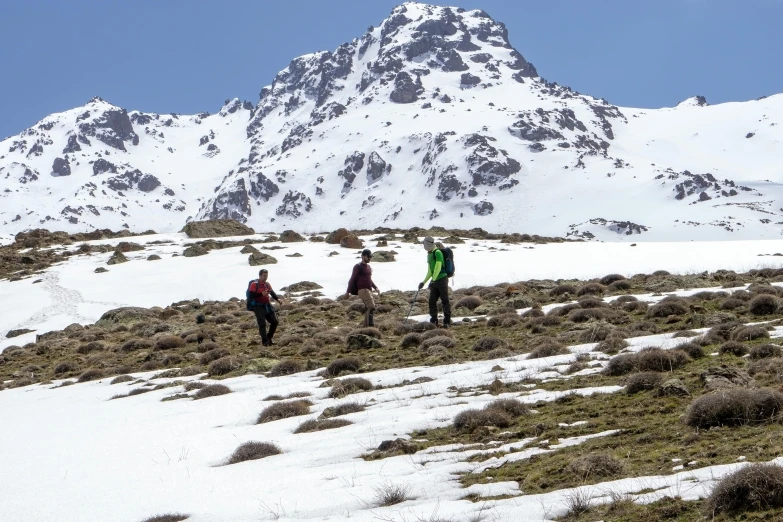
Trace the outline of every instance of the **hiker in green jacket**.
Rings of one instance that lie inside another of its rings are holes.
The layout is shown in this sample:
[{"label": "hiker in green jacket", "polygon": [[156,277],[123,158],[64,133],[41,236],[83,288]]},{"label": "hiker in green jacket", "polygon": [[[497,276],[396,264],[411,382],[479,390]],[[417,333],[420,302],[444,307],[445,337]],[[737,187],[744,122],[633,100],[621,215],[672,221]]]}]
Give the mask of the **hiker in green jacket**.
[{"label": "hiker in green jacket", "polygon": [[428,236],[423,239],[422,245],[428,253],[427,257],[428,269],[425,279],[418,286],[420,291],[428,281],[431,280],[429,287],[430,290],[429,303],[430,322],[438,326],[438,317],[437,302],[440,298],[443,308],[444,317],[443,320],[443,327],[448,329],[451,324],[451,312],[448,294],[448,277],[445,270],[443,253],[437,248],[433,238]]}]

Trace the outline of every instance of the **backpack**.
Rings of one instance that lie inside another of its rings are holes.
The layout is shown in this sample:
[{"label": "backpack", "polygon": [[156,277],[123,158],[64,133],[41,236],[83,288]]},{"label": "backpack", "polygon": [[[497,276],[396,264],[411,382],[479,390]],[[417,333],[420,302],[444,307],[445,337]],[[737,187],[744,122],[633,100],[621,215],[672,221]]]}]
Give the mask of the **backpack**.
[{"label": "backpack", "polygon": [[351,284],[349,290],[349,294],[352,295],[358,295],[358,278],[361,274],[362,276],[363,268],[363,263],[358,264],[360,266],[359,270],[357,274],[357,278]]},{"label": "backpack", "polygon": [[252,300],[250,289],[250,285],[255,282],[257,282],[257,280],[256,279],[248,281],[248,285],[246,291],[246,310],[249,311],[253,311],[255,306],[255,302],[256,301]]},{"label": "backpack", "polygon": [[444,265],[442,270],[446,272],[448,278],[453,277],[455,272],[454,258],[452,249],[448,247],[444,247],[441,251],[443,255],[444,259]]}]

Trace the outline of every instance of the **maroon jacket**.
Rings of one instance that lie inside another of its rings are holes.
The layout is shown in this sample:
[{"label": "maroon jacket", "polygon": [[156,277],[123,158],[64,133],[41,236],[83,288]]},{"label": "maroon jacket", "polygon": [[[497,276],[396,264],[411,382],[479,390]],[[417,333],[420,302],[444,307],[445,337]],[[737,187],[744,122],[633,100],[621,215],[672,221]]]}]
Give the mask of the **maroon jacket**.
[{"label": "maroon jacket", "polygon": [[349,293],[354,284],[356,284],[356,289],[378,289],[372,280],[372,269],[369,264],[359,263],[354,266],[352,274],[348,284],[348,288],[347,293]]}]

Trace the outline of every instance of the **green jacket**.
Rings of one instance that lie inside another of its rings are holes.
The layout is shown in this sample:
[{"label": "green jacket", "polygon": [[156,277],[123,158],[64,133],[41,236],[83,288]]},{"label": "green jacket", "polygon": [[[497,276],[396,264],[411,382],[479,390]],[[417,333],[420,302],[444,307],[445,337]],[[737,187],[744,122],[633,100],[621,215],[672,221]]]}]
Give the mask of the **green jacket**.
[{"label": "green jacket", "polygon": [[433,282],[448,277],[446,272],[442,270],[444,263],[443,253],[437,248],[430,252],[429,252],[427,257],[428,269],[425,279],[423,281],[424,284],[431,278]]}]

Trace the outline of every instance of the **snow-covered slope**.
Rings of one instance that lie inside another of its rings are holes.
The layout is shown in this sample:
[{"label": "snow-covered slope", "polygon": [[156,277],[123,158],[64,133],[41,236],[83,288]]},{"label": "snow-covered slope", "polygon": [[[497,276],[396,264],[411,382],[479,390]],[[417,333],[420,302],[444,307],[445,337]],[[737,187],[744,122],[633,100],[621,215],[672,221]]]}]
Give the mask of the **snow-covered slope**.
[{"label": "snow-covered slope", "polygon": [[235,218],[266,232],[288,228],[311,232],[347,226],[352,228],[438,226],[612,239],[657,240],[778,238],[783,230],[783,191],[781,187],[783,94],[755,101],[710,106],[698,96],[671,108],[644,110],[618,107],[540,78],[535,68],[510,46],[506,28],[483,12],[405,2],[378,26],[332,52],[320,52],[297,58],[261,91],[258,104],[230,99],[216,115],[164,115],[129,112],[96,98],[81,108],[49,116],[30,129],[0,142],[0,226],[5,234],[36,227],[70,230],[101,228],[176,231],[190,218]]}]

